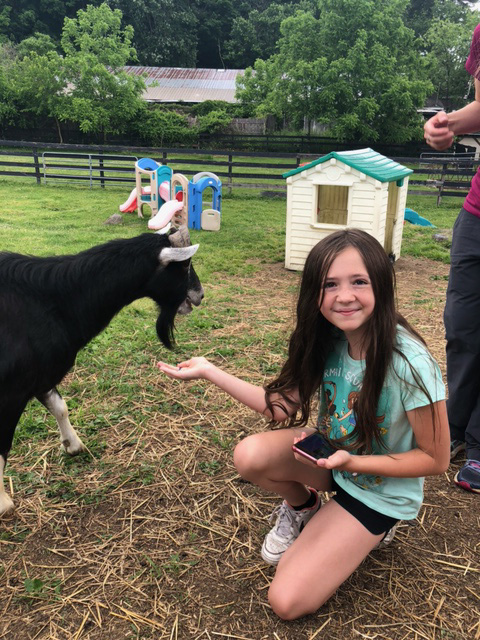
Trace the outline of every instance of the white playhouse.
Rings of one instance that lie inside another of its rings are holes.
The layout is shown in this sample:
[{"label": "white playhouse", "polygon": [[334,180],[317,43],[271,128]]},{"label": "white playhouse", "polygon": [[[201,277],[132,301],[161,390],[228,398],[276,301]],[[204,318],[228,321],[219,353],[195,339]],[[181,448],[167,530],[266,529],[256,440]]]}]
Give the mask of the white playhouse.
[{"label": "white playhouse", "polygon": [[283,174],[287,181],[286,251],[285,265],[287,269],[302,270],[309,251],[317,242],[333,231],[350,227],[360,228],[374,236],[394,259],[400,256],[405,209],[409,176],[412,170],[370,149],[366,149],[330,153],[314,161]]}]

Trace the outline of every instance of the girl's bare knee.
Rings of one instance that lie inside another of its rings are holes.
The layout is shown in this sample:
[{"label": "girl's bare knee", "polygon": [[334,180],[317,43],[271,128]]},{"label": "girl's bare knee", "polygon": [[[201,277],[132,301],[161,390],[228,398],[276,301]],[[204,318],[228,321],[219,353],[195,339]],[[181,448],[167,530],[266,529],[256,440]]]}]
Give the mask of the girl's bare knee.
[{"label": "girl's bare knee", "polygon": [[316,609],[310,611],[305,601],[299,599],[298,595],[287,590],[289,589],[281,588],[276,588],[272,583],[268,595],[269,604],[276,615],[283,620],[294,620],[303,616],[313,613]]},{"label": "girl's bare knee", "polygon": [[258,441],[257,437],[254,435],[246,438],[238,443],[234,450],[233,459],[235,467],[241,476],[245,479],[249,479],[252,477],[257,475],[264,468],[263,457],[261,453],[261,446]]},{"label": "girl's bare knee", "polygon": [[294,620],[307,615],[313,614],[328,600],[329,596],[316,600],[314,596],[312,599],[312,594],[304,591],[300,588],[289,588],[289,585],[279,581],[274,578],[268,593],[268,600],[271,607],[275,614],[283,620]]}]

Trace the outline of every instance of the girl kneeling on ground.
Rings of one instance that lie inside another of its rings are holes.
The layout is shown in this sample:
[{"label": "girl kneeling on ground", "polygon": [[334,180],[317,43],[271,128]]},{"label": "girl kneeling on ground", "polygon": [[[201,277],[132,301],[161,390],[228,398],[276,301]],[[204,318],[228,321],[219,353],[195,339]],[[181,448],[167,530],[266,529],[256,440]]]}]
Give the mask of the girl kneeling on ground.
[{"label": "girl kneeling on ground", "polygon": [[[298,299],[296,327],[290,339],[288,357],[278,377],[263,389],[229,374],[203,358],[193,358],[175,367],[161,362],[157,367],[170,377],[183,380],[207,379],[247,406],[268,417],[275,424],[287,422],[287,428],[255,434],[242,440],[234,450],[234,463],[243,478],[283,498],[283,503],[275,510],[276,524],[266,537],[261,550],[263,560],[278,567],[269,590],[269,601],[276,614],[287,621],[315,612],[357,568],[372,549],[392,539],[398,521],[415,519],[423,501],[423,477],[443,473],[449,465],[450,442],[445,403],[445,390],[438,367],[418,334],[395,309],[394,268],[379,242],[363,231],[348,228],[328,235],[312,249],[306,261]],[[294,452],[291,446],[316,430],[308,427],[312,398],[319,393],[318,429],[337,449],[328,457],[312,462]],[[332,499],[322,506],[317,491],[336,492]]]}]

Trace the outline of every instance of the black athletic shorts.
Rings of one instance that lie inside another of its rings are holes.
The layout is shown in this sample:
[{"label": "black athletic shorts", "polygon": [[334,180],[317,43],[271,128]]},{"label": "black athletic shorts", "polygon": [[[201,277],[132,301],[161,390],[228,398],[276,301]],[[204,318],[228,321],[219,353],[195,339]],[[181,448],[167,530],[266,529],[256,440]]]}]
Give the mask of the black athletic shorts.
[{"label": "black athletic shorts", "polygon": [[358,520],[369,532],[375,535],[388,532],[399,520],[388,516],[387,516],[367,506],[357,499],[353,497],[337,484],[332,477],[332,490],[337,493],[331,498]]}]

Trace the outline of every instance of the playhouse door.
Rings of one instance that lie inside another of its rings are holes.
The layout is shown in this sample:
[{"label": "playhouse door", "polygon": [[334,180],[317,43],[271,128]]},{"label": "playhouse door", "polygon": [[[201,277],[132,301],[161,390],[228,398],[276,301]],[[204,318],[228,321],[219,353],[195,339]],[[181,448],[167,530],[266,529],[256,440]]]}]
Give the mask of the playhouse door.
[{"label": "playhouse door", "polygon": [[393,253],[393,235],[397,218],[397,214],[399,190],[395,182],[389,183],[387,212],[384,247],[387,254],[389,255]]}]

